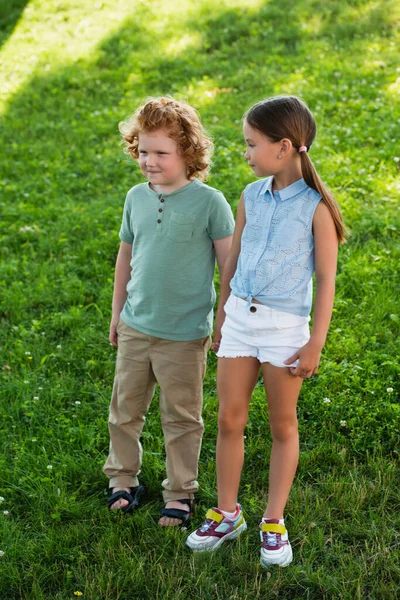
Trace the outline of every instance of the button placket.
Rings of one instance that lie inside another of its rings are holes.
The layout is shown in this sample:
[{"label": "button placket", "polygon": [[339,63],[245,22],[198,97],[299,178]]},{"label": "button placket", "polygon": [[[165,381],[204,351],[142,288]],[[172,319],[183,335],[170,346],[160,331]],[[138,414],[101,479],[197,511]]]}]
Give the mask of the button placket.
[{"label": "button placket", "polygon": [[[158,209],[158,216],[157,223],[159,226],[162,222],[162,217],[163,209],[164,208],[160,207]],[[162,206],[165,201],[165,199],[160,195],[159,194],[159,199]]]}]

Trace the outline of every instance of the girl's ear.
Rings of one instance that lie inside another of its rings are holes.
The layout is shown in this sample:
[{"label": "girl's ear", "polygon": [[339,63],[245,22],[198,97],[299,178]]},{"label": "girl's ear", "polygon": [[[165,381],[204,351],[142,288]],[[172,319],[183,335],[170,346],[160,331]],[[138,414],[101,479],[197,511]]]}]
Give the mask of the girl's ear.
[{"label": "girl's ear", "polygon": [[291,151],[293,147],[293,145],[290,139],[286,138],[285,138],[281,140],[280,145],[281,143],[280,150],[280,155],[283,157],[288,155]]}]

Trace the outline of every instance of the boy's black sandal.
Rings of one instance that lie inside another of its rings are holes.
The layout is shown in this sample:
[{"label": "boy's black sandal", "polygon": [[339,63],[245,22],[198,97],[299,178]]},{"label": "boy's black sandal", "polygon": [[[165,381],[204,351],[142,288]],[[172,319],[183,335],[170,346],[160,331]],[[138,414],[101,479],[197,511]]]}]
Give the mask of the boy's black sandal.
[{"label": "boy's black sandal", "polygon": [[141,497],[147,492],[147,488],[142,485],[130,488],[130,493],[124,490],[120,490],[112,493],[112,488],[110,488],[109,495],[107,501],[108,508],[111,510],[111,506],[116,502],[121,499],[127,500],[129,504],[120,509],[117,509],[116,512],[120,511],[125,513],[129,513],[133,511],[135,507],[139,504]]},{"label": "boy's black sandal", "polygon": [[188,524],[193,513],[194,504],[196,500],[186,499],[175,500],[180,503],[189,505],[190,509],[189,511],[180,509],[172,508],[165,508],[165,507],[160,510],[160,515],[164,517],[172,518],[182,520],[178,527],[186,527]]}]

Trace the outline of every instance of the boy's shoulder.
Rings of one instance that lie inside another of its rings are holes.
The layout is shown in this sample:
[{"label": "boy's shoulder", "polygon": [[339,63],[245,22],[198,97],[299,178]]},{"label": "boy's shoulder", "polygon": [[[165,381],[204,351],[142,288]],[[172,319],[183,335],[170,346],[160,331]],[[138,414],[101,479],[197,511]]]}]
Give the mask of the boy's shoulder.
[{"label": "boy's shoulder", "polygon": [[132,197],[138,194],[142,194],[148,192],[149,188],[148,186],[148,182],[144,182],[137,184],[130,188],[127,193],[127,197]]},{"label": "boy's shoulder", "polygon": [[193,184],[195,188],[199,192],[205,196],[209,197],[210,199],[216,196],[218,196],[224,198],[224,197],[223,193],[219,190],[203,182],[196,178],[193,180]]}]

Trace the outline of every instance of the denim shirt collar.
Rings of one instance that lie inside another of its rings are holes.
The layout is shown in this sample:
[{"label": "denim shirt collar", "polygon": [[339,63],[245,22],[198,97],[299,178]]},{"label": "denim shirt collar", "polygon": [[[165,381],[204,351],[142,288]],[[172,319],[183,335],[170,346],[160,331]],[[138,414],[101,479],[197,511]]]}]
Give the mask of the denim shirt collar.
[{"label": "denim shirt collar", "polygon": [[275,190],[272,194],[273,177],[270,177],[266,181],[262,193],[266,194],[268,191],[276,200],[280,200],[284,201],[291,198],[304,191],[308,186],[303,177],[292,184],[280,190]]}]

